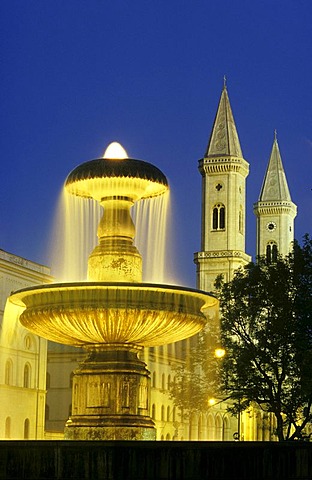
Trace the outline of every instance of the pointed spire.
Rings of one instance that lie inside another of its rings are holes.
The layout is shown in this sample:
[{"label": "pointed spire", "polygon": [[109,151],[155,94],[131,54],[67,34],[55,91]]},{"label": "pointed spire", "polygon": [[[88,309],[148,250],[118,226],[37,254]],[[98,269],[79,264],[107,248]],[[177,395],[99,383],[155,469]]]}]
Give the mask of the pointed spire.
[{"label": "pointed spire", "polygon": [[274,133],[274,138],[272,150],[264,180],[259,198],[259,201],[291,201],[291,198],[285,173],[283,166],[278,144],[277,138],[277,134],[276,129]]},{"label": "pointed spire", "polygon": [[229,100],[226,83],[226,78],[224,75],[224,84],[220,100],[212,131],[206,152],[205,157],[212,156],[225,156],[243,157],[238,135]]}]

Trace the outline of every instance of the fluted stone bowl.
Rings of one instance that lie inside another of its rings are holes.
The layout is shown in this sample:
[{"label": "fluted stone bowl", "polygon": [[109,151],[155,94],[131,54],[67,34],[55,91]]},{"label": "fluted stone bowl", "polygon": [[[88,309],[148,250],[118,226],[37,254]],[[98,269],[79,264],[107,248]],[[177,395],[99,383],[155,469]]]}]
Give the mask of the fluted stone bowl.
[{"label": "fluted stone bowl", "polygon": [[87,346],[103,344],[133,344],[143,346],[156,346],[178,341],[198,333],[206,323],[205,311],[217,304],[216,298],[203,292],[185,288],[165,285],[122,283],[108,284],[101,282],[81,282],[79,283],[51,284],[26,288],[13,293],[10,297],[10,301],[14,304],[24,308],[19,320],[24,327],[38,335],[52,341],[75,346]]}]

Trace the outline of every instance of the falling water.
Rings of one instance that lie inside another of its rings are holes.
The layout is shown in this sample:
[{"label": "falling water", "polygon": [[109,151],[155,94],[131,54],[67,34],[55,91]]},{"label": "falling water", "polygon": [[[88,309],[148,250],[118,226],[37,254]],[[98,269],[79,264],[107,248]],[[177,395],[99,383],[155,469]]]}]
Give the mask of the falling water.
[{"label": "falling water", "polygon": [[[50,262],[53,274],[57,281],[77,281],[86,280],[87,274],[88,257],[98,242],[97,237],[97,228],[104,209],[96,201],[71,195],[63,189],[60,198],[53,227],[52,238],[50,246]],[[160,283],[170,283],[170,268],[166,268],[172,255],[168,254],[170,250],[170,197],[169,193],[151,199],[138,201],[132,209],[132,215],[136,228],[135,244],[143,257],[143,282]]]},{"label": "falling water", "polygon": [[168,271],[166,267],[168,264],[168,250],[170,250],[170,236],[169,232],[170,228],[170,194],[167,192],[161,196],[137,202],[133,208],[133,219],[136,226],[136,234],[135,243],[143,259],[143,279],[145,282],[158,283],[167,283],[169,279]]},{"label": "falling water", "polygon": [[57,281],[67,282],[87,280],[87,271],[88,257],[95,246],[97,241],[96,233],[98,224],[101,217],[101,207],[95,200],[69,195],[64,188],[60,195],[52,230],[51,241],[49,248],[50,263],[53,274]]}]

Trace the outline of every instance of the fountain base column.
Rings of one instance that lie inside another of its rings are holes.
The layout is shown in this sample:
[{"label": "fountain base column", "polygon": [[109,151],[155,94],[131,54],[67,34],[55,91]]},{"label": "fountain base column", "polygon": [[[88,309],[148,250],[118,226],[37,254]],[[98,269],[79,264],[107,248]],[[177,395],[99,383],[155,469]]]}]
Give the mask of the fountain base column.
[{"label": "fountain base column", "polygon": [[92,346],[87,358],[74,373],[72,401],[72,414],[66,424],[65,431],[65,439],[82,440],[156,440],[156,433],[154,423],[149,415],[150,391],[150,377],[145,363],[138,358],[138,354],[142,347],[126,344]]}]

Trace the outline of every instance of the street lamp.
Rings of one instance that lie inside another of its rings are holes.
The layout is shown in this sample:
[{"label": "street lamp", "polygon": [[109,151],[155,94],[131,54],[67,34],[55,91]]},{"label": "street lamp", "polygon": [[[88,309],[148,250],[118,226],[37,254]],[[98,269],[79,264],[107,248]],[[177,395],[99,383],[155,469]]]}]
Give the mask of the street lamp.
[{"label": "street lamp", "polygon": [[215,349],[214,353],[217,358],[223,358],[226,352],[224,348],[220,347],[219,347]]}]

